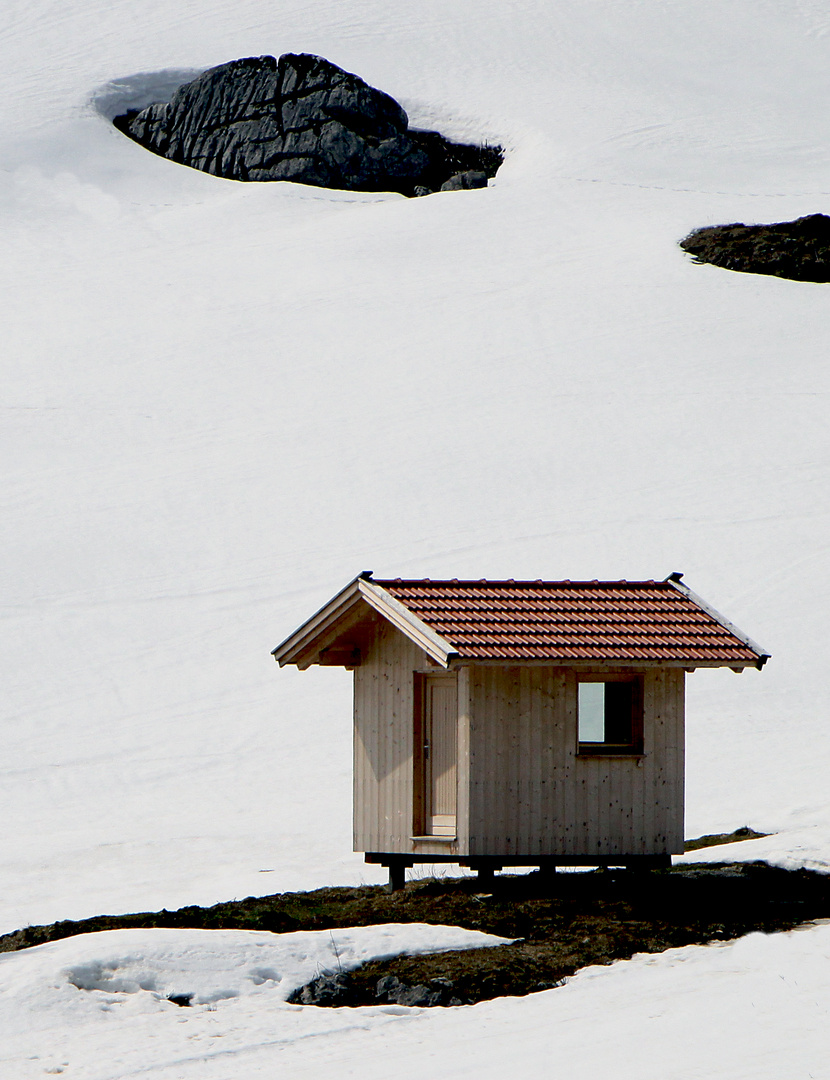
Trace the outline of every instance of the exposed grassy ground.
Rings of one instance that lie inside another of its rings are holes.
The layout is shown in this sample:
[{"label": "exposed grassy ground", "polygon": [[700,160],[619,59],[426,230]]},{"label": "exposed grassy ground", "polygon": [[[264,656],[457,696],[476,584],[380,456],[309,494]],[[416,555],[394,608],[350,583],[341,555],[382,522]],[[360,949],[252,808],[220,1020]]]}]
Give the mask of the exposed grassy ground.
[{"label": "exposed grassy ground", "polygon": [[[392,973],[408,985],[424,984],[433,979],[451,979],[454,995],[466,1003],[507,995],[518,995],[553,986],[582,967],[688,944],[735,938],[753,931],[773,932],[830,915],[830,876],[804,871],[784,871],[762,863],[683,866],[664,871],[637,873],[619,870],[497,877],[490,891],[484,894],[475,878],[437,878],[409,883],[404,891],[390,895],[380,886],[322,889],[307,893],[289,893],[177,910],[109,916],[28,927],[0,938],[0,951],[10,951],[77,934],[123,927],[241,928],[282,932],[305,929],[327,929],[387,922],[421,922],[457,925],[519,940],[506,946],[373,961],[351,974],[349,995],[340,1003],[373,1004],[379,978]],[[710,844],[748,837],[741,829],[737,833],[705,838]]]},{"label": "exposed grassy ground", "polygon": [[680,246],[701,263],[711,263],[734,271],[774,275],[795,280],[826,283],[830,280],[830,217],[820,213],[806,216],[793,221],[762,225],[747,225],[740,223],[704,227],[694,231],[680,242]]},{"label": "exposed grassy ground", "polygon": [[707,834],[697,838],[685,841],[684,846],[686,852],[697,850],[708,847],[730,844],[751,839],[762,838],[770,834],[758,832],[744,825],[730,833]]},{"label": "exposed grassy ground", "polygon": [[541,882],[536,875],[497,878],[492,894],[478,894],[475,881],[453,880],[412,883],[401,895],[387,898],[398,920],[405,921],[416,912],[423,921],[444,921],[520,939],[510,946],[373,961],[352,974],[350,999],[340,1003],[376,1003],[375,988],[381,976],[393,974],[408,985],[427,984],[434,979],[451,979],[455,996],[468,1003],[505,995],[518,995],[554,986],[583,967],[629,957],[638,952],[660,952],[672,947],[735,938],[753,931],[771,932],[790,928],[810,919],[830,916],[830,877],[805,871],[789,872],[758,863],[706,865],[638,875],[619,870],[557,875],[554,883]]}]

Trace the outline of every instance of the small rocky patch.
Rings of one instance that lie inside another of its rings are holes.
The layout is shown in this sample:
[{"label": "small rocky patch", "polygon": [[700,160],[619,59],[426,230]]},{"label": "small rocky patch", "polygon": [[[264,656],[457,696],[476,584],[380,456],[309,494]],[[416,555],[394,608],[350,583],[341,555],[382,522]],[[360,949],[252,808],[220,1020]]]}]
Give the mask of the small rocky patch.
[{"label": "small rocky patch", "polygon": [[459,1006],[466,1003],[455,994],[452,980],[438,977],[416,985],[409,985],[394,975],[386,975],[377,980],[373,992],[362,979],[355,979],[348,973],[339,972],[321,974],[292,994],[288,1001],[299,1004],[322,1006],[348,1006],[374,1004],[393,1004],[410,1007]]},{"label": "small rocky patch", "polygon": [[455,995],[453,981],[446,978],[435,978],[430,980],[428,984],[408,985],[394,975],[387,975],[378,980],[375,992],[377,998],[385,1003],[413,1007],[456,1006],[463,1004],[462,1000]]},{"label": "small rocky patch", "polygon": [[352,1005],[353,1001],[352,981],[347,973],[323,973],[300,988],[291,995],[288,1000],[293,1003],[308,1005],[331,1006]]},{"label": "small rocky patch", "polygon": [[178,163],[229,179],[241,181],[290,181],[322,187],[361,191],[394,191],[409,196],[484,187],[504,160],[501,147],[454,143],[437,132],[411,129],[406,112],[393,98],[318,55],[287,53],[277,60],[272,56],[243,58],[212,68],[177,89],[168,102],[159,102],[115,117],[114,123],[122,132],[151,151]]},{"label": "small rocky patch", "polygon": [[778,276],[794,280],[825,283],[830,281],[830,216],[819,213],[782,223],[751,225],[737,223],[707,227],[695,230],[680,242],[680,247],[691,254],[697,263],[709,263],[734,271]]}]

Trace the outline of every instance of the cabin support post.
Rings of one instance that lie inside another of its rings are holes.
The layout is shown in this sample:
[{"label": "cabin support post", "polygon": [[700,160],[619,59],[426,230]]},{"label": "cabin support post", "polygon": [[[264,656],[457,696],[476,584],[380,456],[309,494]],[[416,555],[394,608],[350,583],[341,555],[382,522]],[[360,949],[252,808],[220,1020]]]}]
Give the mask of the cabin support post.
[{"label": "cabin support post", "polygon": [[405,886],[405,873],[407,868],[411,868],[416,861],[412,856],[375,852],[366,852],[364,858],[367,864],[378,864],[389,869],[389,880],[385,890],[389,893],[403,890]]},{"label": "cabin support post", "polygon": [[555,881],[557,870],[557,865],[555,861],[551,859],[542,859],[539,865],[539,879],[542,884],[549,885]]},{"label": "cabin support post", "polygon": [[494,883],[495,873],[502,870],[502,864],[496,860],[492,859],[471,859],[466,863],[470,868],[476,872],[478,884],[483,888],[492,888]]},{"label": "cabin support post", "polygon": [[392,893],[403,890],[405,886],[405,875],[407,867],[413,865],[404,858],[391,858],[388,860],[389,880],[387,887],[387,892]]}]

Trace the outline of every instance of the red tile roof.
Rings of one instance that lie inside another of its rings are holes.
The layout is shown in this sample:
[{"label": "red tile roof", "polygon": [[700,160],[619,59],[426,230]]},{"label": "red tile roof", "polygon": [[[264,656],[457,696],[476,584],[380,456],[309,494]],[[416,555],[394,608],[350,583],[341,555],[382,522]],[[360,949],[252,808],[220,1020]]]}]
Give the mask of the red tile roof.
[{"label": "red tile roof", "polygon": [[477,660],[666,662],[763,664],[768,654],[676,581],[479,581],[383,580],[370,579],[452,645],[461,659]]}]

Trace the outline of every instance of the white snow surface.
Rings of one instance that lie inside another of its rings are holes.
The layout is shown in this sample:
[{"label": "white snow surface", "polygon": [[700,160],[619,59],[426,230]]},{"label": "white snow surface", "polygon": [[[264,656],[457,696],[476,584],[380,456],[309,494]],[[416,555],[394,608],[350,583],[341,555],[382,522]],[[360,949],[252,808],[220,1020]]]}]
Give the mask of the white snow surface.
[{"label": "white snow surface", "polygon": [[[373,958],[498,945],[508,940],[475,931],[415,923],[281,934],[232,930],[161,929],[109,931],[79,936],[0,956],[0,1068],[3,1076],[24,1078],[69,1070],[73,1075],[119,1077],[160,1069],[158,1075],[175,1076],[181,1053],[194,1060],[227,1057],[226,1043],[213,1041],[231,1034],[244,1012],[244,1052],[251,1051],[250,1038],[261,1039],[267,1026],[272,1045],[298,1036],[298,1013],[323,1014],[323,1021],[305,1030],[308,1034],[332,1032],[330,1019],[353,1010],[308,1009],[285,1004],[292,991],[319,976],[346,972]],[[190,999],[189,1007],[173,1003],[170,996]],[[194,1020],[185,1032],[176,1026]],[[200,1046],[194,1057],[193,1041]],[[259,1027],[255,1036],[250,1023]]]},{"label": "white snow surface", "polygon": [[[830,15],[823,0],[335,0],[176,0],[11,0],[0,39],[0,221],[2,641],[0,928],[379,878],[350,851],[350,676],[337,670],[278,671],[268,651],[362,568],[383,576],[642,578],[683,570],[690,585],[774,655],[763,672],[699,671],[688,679],[687,836],[749,825],[774,837],[693,857],[764,857],[785,865],[830,866],[830,746],[827,611],[830,607],[828,287],[696,267],[676,244],[692,228],[717,222],[784,220],[830,207]],[[458,1074],[497,1075],[525,1055],[531,1073],[562,1061],[576,1075],[828,1076],[826,1038],[813,1023],[828,991],[827,928],[633,961],[578,977],[562,991],[440,1014],[270,1012],[252,995],[189,1011],[158,1003],[150,991],[125,996],[92,1022],[53,1019],[86,1063],[74,1075],[239,1076],[238,1048],[251,1047],[242,1075],[267,1075],[283,1060],[296,1075],[383,1067],[393,1038],[397,1073],[422,1075],[435,1054]],[[242,55],[316,51],[396,96],[417,125],[504,144],[508,158],[489,189],[418,199],[222,181],[149,155],[107,122],[120,106],[146,102],[192,72]],[[44,971],[33,952],[3,962],[15,974],[0,1000],[3,1017],[41,1008],[21,987]],[[63,1068],[57,1040],[41,1036],[31,1068]]]}]

